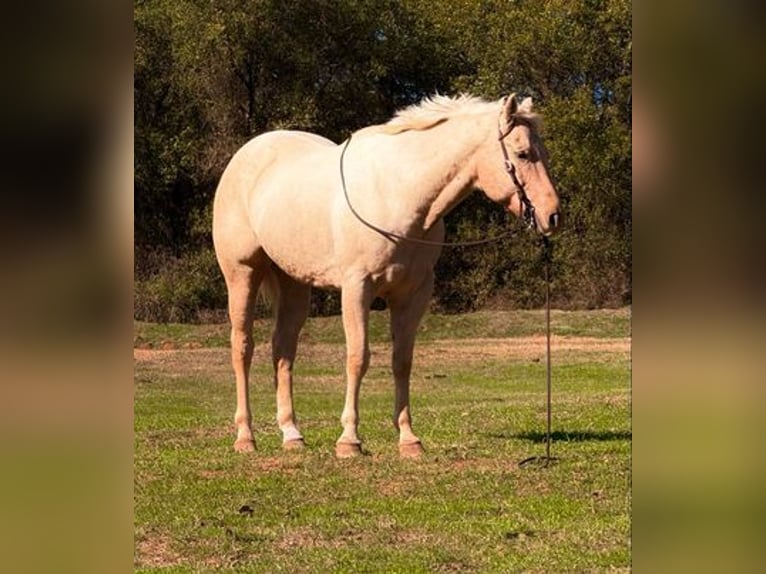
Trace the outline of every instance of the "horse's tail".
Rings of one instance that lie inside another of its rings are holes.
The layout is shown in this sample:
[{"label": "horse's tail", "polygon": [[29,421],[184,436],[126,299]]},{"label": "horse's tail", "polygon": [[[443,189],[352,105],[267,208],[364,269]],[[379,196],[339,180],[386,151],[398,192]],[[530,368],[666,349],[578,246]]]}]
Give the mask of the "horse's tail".
[{"label": "horse's tail", "polygon": [[267,270],[261,282],[258,294],[258,298],[269,305],[272,309],[276,309],[279,300],[280,292],[280,288],[279,281],[273,266],[270,265]]}]

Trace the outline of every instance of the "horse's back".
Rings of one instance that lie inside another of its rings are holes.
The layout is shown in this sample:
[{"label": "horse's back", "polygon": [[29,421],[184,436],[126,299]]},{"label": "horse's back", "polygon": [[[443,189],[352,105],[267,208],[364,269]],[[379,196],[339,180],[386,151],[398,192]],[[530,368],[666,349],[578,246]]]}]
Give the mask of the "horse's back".
[{"label": "horse's back", "polygon": [[247,202],[247,196],[253,192],[259,179],[268,174],[271,167],[278,161],[284,161],[286,157],[302,153],[310,153],[319,148],[336,146],[333,142],[321,136],[306,132],[281,130],[262,134],[250,140],[235,153],[222,174],[216,194],[216,201],[220,203],[231,197],[235,197],[242,201]]}]

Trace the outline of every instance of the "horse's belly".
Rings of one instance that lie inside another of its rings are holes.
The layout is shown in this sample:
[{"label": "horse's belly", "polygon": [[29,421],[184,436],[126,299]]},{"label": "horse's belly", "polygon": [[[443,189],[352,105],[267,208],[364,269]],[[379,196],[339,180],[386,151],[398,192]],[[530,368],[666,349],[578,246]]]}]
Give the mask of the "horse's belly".
[{"label": "horse's belly", "polygon": [[340,278],[336,268],[331,235],[318,230],[316,221],[311,222],[298,215],[291,217],[266,215],[265,219],[269,223],[258,225],[256,235],[261,246],[272,261],[290,276],[299,281],[321,287],[339,286]]},{"label": "horse's belly", "polygon": [[269,254],[270,258],[284,271],[293,278],[301,282],[324,288],[340,286],[340,278],[333,266],[319,264],[321,261],[309,262],[307,263],[304,258],[298,258],[287,256],[280,254],[273,256]]}]

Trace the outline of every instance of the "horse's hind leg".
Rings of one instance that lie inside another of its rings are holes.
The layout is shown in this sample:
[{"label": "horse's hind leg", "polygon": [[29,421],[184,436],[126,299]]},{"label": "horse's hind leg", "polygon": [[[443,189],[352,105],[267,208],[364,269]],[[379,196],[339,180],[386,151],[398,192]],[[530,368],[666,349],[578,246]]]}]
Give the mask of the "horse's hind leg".
[{"label": "horse's hind leg", "polygon": [[421,442],[413,432],[410,411],[409,389],[415,338],[419,323],[429,303],[433,289],[433,274],[429,275],[415,292],[389,298],[391,321],[391,331],[393,342],[392,367],[395,385],[395,400],[393,422],[399,433],[399,449],[401,457],[418,457],[422,452]]},{"label": "horse's hind leg", "polygon": [[236,381],[236,409],[234,419],[237,437],[233,448],[240,453],[254,451],[255,445],[251,428],[252,417],[249,402],[249,372],[253,356],[254,344],[252,335],[256,295],[269,261],[264,257],[258,258],[257,264],[252,265],[244,264],[222,265],[228,291],[228,303],[231,326],[231,358]]},{"label": "horse's hind leg", "polygon": [[272,339],[272,353],[275,375],[274,379],[277,404],[277,422],[283,435],[283,447],[287,449],[304,447],[303,438],[298,428],[293,406],[292,379],[293,366],[296,354],[298,337],[309,311],[311,287],[297,282],[279,270],[275,270],[278,289],[275,302],[276,314],[275,328]]}]

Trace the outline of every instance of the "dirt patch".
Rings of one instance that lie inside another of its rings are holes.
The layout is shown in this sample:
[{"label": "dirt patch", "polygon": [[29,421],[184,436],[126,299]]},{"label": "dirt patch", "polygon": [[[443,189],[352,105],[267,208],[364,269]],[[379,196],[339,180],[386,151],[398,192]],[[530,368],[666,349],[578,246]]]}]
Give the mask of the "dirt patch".
[{"label": "dirt patch", "polygon": [[183,563],[183,557],[172,548],[172,539],[167,535],[159,533],[149,533],[136,540],[135,556],[134,559],[135,565],[143,567],[162,567],[175,566]]},{"label": "dirt patch", "polygon": [[406,481],[399,479],[391,479],[393,480],[381,481],[377,484],[377,491],[379,496],[388,497],[400,498],[403,494],[412,490],[408,483]]},{"label": "dirt patch", "polygon": [[133,348],[133,356],[134,360],[139,361],[149,361],[159,356],[160,351],[152,350],[153,349]]},{"label": "dirt patch", "polygon": [[341,538],[334,540],[328,539],[324,534],[309,526],[300,526],[289,530],[274,542],[274,547],[279,550],[288,550],[296,548],[306,549],[307,548],[337,548],[343,546]]},{"label": "dirt patch", "polygon": [[[546,351],[546,340],[544,336],[532,337],[453,339],[417,342],[415,349],[415,364],[422,365],[437,363],[450,365],[478,363],[496,359],[539,360],[544,359]],[[556,337],[551,338],[551,353],[587,353],[590,361],[597,354],[629,353],[631,343],[630,338]],[[345,360],[345,347],[341,344],[329,344],[315,343],[299,347],[298,362],[304,361],[343,365]],[[372,359],[371,368],[380,367],[387,368],[390,362],[391,343],[378,343],[371,345]]]},{"label": "dirt patch", "polygon": [[[418,363],[438,362],[452,364],[470,363],[502,358],[534,360],[546,356],[546,339],[542,335],[533,337],[456,339],[426,341],[416,344],[415,359]],[[132,350],[135,362],[165,364],[182,362],[188,365],[219,366],[229,368],[229,351],[223,348],[183,349],[137,349]],[[550,340],[552,353],[570,352],[587,353],[629,353],[631,344],[630,338],[555,337]],[[345,360],[345,350],[343,344],[308,343],[299,347],[297,362],[342,364]],[[391,348],[391,344],[374,344],[371,348],[373,356],[373,367],[376,363],[388,365]],[[271,356],[269,345],[257,345],[255,351],[255,361],[261,361]]]},{"label": "dirt patch", "polygon": [[[546,355],[546,338],[542,336],[498,339],[481,339],[445,340],[423,343],[416,350],[418,357],[426,360],[453,363],[461,363],[491,359],[509,358],[520,359],[534,359]],[[560,337],[551,337],[551,353],[567,351],[594,353],[627,353],[630,349],[630,338]]]},{"label": "dirt patch", "polygon": [[156,362],[160,363],[174,360],[180,356],[192,356],[201,361],[208,361],[221,362],[222,358],[227,359],[227,364],[229,356],[228,350],[224,348],[187,348],[183,349],[173,348],[157,349],[133,348],[133,360],[140,362]]}]

